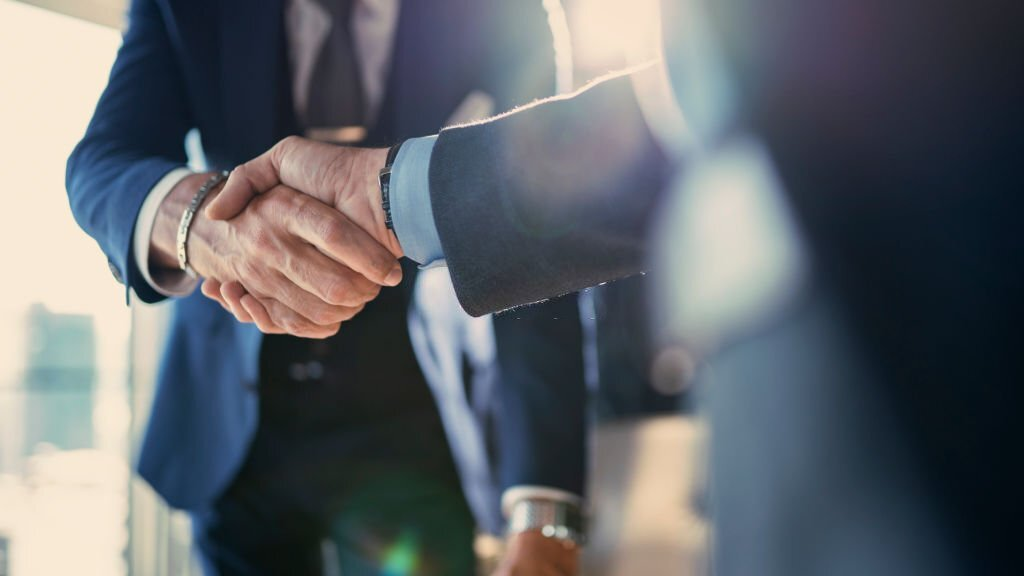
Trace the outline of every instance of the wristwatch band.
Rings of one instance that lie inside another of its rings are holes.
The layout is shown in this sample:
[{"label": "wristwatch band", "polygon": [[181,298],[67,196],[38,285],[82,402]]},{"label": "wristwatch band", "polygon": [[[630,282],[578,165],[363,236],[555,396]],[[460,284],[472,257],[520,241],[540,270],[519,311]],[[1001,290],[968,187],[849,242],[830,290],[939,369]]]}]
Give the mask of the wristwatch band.
[{"label": "wristwatch band", "polygon": [[516,502],[509,517],[507,535],[513,535],[529,531],[539,531],[543,536],[567,542],[579,546],[585,545],[585,533],[582,513],[578,507],[569,503],[535,499],[525,499]]},{"label": "wristwatch band", "polygon": [[379,173],[378,179],[381,195],[386,228],[390,230],[394,230],[390,202],[390,183],[392,166],[404,141],[400,141],[391,147],[387,155],[385,164]]},{"label": "wristwatch band", "polygon": [[192,222],[197,211],[209,194],[213,190],[228,178],[229,172],[223,171],[210,177],[198,190],[183,214],[178,227],[176,244],[178,261],[180,269],[194,279],[197,275],[189,264],[187,250],[187,243]]}]

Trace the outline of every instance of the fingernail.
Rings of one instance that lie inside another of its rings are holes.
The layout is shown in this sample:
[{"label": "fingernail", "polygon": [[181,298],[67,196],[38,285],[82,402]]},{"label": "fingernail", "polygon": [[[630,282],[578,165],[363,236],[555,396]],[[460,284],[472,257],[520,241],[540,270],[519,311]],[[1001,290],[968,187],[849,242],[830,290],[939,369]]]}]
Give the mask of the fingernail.
[{"label": "fingernail", "polygon": [[394,267],[385,279],[385,284],[389,286],[396,286],[401,282],[402,278],[402,272],[401,267]]}]

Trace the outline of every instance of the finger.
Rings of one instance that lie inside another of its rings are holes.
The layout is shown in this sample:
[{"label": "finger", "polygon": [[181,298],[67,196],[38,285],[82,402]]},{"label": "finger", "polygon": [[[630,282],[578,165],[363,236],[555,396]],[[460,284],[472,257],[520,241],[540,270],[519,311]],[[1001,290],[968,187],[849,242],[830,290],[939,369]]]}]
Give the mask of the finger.
[{"label": "finger", "polygon": [[311,293],[327,303],[347,307],[360,306],[376,298],[380,291],[380,286],[345,266],[332,260],[311,245],[305,244],[297,247],[298,255],[283,260],[282,265],[284,274],[301,288]]},{"label": "finger", "polygon": [[207,278],[201,285],[201,291],[203,295],[219,303],[227,312],[232,313],[232,311],[227,303],[220,294],[220,282],[216,280]]},{"label": "finger", "polygon": [[212,220],[226,220],[239,215],[255,196],[266,192],[279,183],[276,170],[271,159],[271,150],[235,168],[230,175],[218,194],[209,201],[205,209],[205,215]]},{"label": "finger", "polygon": [[261,301],[250,294],[244,294],[240,300],[240,305],[253,319],[258,329],[265,334],[285,334],[286,330],[275,323]]},{"label": "finger", "polygon": [[259,316],[252,314],[255,322],[277,331],[305,337],[325,337],[337,332],[337,327],[343,322],[350,320],[364,309],[365,305],[350,307],[342,307],[337,316],[338,321],[323,325],[319,325],[291,309],[276,299],[245,293],[240,300],[240,304],[248,310],[254,309]]},{"label": "finger", "polygon": [[348,218],[336,210],[308,196],[296,195],[292,200],[298,205],[296,218],[288,219],[290,231],[315,246],[325,254],[379,285],[395,286],[401,282],[402,272],[399,262],[390,252],[365,231]]},{"label": "finger", "polygon": [[346,307],[330,304],[298,286],[282,273],[274,271],[265,276],[266,280],[258,280],[254,287],[258,293],[252,294],[261,297],[265,301],[268,297],[274,299],[293,311],[306,320],[320,326],[328,326],[344,320],[350,317],[350,313]]},{"label": "finger", "polygon": [[295,136],[289,136],[276,144],[268,151],[236,168],[217,196],[210,201],[205,209],[206,217],[215,220],[230,219],[239,214],[256,195],[264,193],[288,179],[290,186],[328,202],[333,198],[333,190],[329,190],[326,174],[333,160],[346,152],[340,147],[316,142]]},{"label": "finger", "polygon": [[321,339],[329,337],[337,333],[340,327],[341,322],[334,323],[327,325],[316,325],[275,299],[258,299],[251,295],[245,295],[242,300],[243,305],[254,311],[254,318],[261,308],[267,316],[262,321],[281,328],[287,333],[299,337]]},{"label": "finger", "polygon": [[259,161],[258,158],[234,169],[221,189],[207,204],[204,210],[205,216],[212,220],[228,220],[240,214],[253,198],[260,193],[252,185],[252,178],[251,174],[259,170],[259,167],[251,167],[251,163]]},{"label": "finger", "polygon": [[229,305],[232,311],[238,320],[245,323],[253,323],[254,319],[241,304],[241,298],[248,293],[241,283],[237,281],[229,281],[221,284],[221,294],[223,298]]}]

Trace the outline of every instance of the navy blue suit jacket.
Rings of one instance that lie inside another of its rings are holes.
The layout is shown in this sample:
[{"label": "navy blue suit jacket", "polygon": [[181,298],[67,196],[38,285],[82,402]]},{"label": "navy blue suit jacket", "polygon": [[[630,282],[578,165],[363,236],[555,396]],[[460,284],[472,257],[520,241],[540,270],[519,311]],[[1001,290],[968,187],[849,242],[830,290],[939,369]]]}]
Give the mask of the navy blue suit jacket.
[{"label": "navy blue suit jacket", "polygon": [[[244,1],[133,0],[123,44],[87,132],[68,160],[67,184],[73,215],[106,253],[115,276],[147,303],[161,298],[145,284],[131,254],[135,218],[149,190],[171,170],[187,163],[183,141],[190,130],[198,128],[209,168],[230,168],[263,152],[284,136],[295,133],[280,0]],[[197,294],[177,300],[150,421],[138,461],[138,471],[172,505],[190,510],[210,501],[230,482],[243,460],[257,424],[257,396],[247,390],[258,383],[258,362],[262,336],[253,326],[238,323],[214,302]],[[442,2],[407,2],[402,5],[388,87],[377,125],[371,128],[367,144],[386,145],[402,138],[435,133],[470,91],[483,89],[503,107],[551,92],[553,85],[551,42],[537,42],[537,33],[549,34],[541,3],[449,0]],[[583,375],[579,359],[569,352],[562,359],[544,358],[545,371],[558,381]],[[555,487],[579,491],[583,482],[581,469],[559,474]],[[508,483],[536,483],[540,477],[525,470],[525,477],[504,473]],[[582,426],[560,436],[581,447]],[[506,444],[529,440],[513,425]],[[532,448],[512,449],[516,454],[549,449],[543,441]],[[512,402],[513,410],[528,410],[528,403]],[[514,376],[504,379],[509,390],[517,385]],[[527,343],[519,334],[504,341]],[[507,421],[522,421],[512,412]]]}]

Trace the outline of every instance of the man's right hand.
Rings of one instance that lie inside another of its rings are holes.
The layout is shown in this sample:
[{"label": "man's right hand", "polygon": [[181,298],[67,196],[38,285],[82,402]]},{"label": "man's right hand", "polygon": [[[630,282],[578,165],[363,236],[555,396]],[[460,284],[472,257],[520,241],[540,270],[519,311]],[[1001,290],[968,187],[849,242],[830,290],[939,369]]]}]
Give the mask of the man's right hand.
[{"label": "man's right hand", "polygon": [[[335,208],[392,253],[397,258],[404,255],[395,234],[386,228],[378,179],[379,172],[384,166],[388,149],[361,148],[333,145],[293,136],[282,140],[265,153],[237,167],[232,173],[219,195],[207,204],[205,214],[213,220],[231,219],[242,213],[253,199],[279,185],[286,185]],[[357,255],[352,255],[348,264],[358,271]]]},{"label": "man's right hand", "polygon": [[[246,310],[235,310],[230,300],[218,299],[239,317],[248,316],[266,333],[285,332],[299,336],[323,338],[336,333],[341,322],[350,319],[378,294],[381,285],[396,285],[402,277],[396,257],[335,208],[286,186],[275,184],[253,201],[242,214],[227,221],[213,221],[198,210],[188,240],[189,261],[197,273],[218,285],[222,282],[241,282],[250,294]],[[193,175],[180,182],[161,206],[151,241],[151,266],[177,269],[175,240],[178,223],[193,194],[209,175]],[[274,315],[272,323],[263,312]]]},{"label": "man's right hand", "polygon": [[[386,228],[380,192],[377,179],[387,155],[387,149],[355,148],[326,144],[294,136],[279,142],[264,154],[236,168],[220,193],[207,204],[203,214],[211,219],[231,221],[248,211],[260,197],[279,186],[285,185],[335,208],[353,224],[387,250],[395,259],[404,255],[394,233]],[[244,279],[223,281],[207,280],[203,286],[203,293],[219,302],[243,322],[256,322],[264,332],[281,332],[294,333],[279,312],[283,309],[274,300],[274,294],[254,298],[255,289]],[[366,262],[376,257],[374,253],[351,249],[339,261],[358,273],[372,267]]]}]

